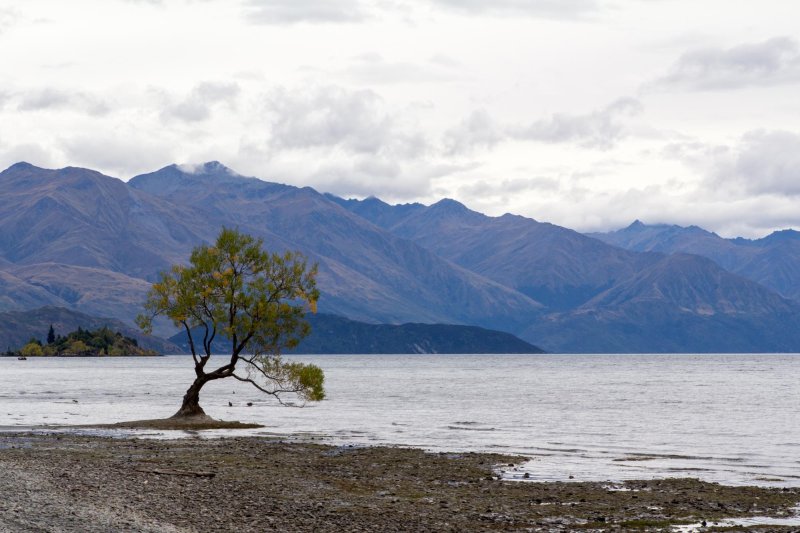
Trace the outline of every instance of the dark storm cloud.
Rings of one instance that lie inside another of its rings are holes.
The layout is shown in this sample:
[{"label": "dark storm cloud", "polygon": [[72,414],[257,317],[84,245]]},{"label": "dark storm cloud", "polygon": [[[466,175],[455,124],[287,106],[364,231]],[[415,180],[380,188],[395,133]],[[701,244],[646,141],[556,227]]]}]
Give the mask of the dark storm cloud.
[{"label": "dark storm cloud", "polygon": [[796,40],[786,37],[778,37],[758,43],[744,44],[730,48],[704,48],[690,51],[681,56],[666,75],[652,83],[651,87],[664,89],[675,88],[693,90],[726,90],[754,86],[768,86],[800,82],[800,48]]},{"label": "dark storm cloud", "polygon": [[308,22],[313,23],[327,23],[356,22],[366,19],[368,15],[363,4],[357,0],[248,0],[244,3],[246,19],[253,23],[262,24],[280,24]]},{"label": "dark storm cloud", "polygon": [[433,4],[449,9],[466,13],[484,14],[517,15],[547,18],[579,18],[598,10],[598,3],[594,0],[432,0]]}]

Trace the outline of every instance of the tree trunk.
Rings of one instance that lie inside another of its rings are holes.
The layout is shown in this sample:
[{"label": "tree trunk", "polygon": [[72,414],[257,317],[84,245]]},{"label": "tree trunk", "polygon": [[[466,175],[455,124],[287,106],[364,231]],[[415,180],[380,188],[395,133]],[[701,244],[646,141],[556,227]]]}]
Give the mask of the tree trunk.
[{"label": "tree trunk", "polygon": [[184,395],[182,405],[178,412],[170,418],[201,417],[207,417],[204,411],[199,404],[199,393],[204,384],[208,381],[205,376],[198,376]]}]

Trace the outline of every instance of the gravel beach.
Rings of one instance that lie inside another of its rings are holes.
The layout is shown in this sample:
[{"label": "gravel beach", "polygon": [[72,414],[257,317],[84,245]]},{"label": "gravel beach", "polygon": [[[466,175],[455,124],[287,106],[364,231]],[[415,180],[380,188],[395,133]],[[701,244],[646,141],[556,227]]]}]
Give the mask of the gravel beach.
[{"label": "gravel beach", "polygon": [[[688,479],[630,482],[612,487],[602,483],[540,483],[497,480],[495,467],[521,463],[524,458],[485,454],[434,454],[415,449],[384,447],[336,447],[312,443],[256,438],[153,440],[33,433],[0,435],[0,531],[140,531],[165,532],[248,531],[607,531],[670,531],[670,525],[744,516],[788,516],[800,500],[800,489],[775,489],[721,486]],[[767,526],[750,530],[781,531],[781,527]]]}]

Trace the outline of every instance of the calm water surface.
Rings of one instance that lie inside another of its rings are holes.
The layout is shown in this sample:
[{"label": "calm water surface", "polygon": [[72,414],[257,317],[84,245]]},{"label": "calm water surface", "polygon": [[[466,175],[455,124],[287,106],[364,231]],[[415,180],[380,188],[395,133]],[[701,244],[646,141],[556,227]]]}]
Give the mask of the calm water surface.
[{"label": "calm water surface", "polygon": [[[208,414],[216,418],[258,422],[268,427],[235,434],[312,435],[333,443],[412,445],[434,450],[464,451],[473,450],[523,454],[534,459],[519,470],[505,473],[509,477],[521,477],[526,471],[533,480],[615,480],[686,476],[730,484],[800,486],[800,355],[468,355],[302,356],[293,359],[319,364],[325,371],[329,399],[301,409],[283,407],[244,384],[225,379],[205,387],[200,400]],[[0,359],[0,424],[6,431],[40,425],[80,425],[173,415],[193,375],[190,357],[175,356],[159,358],[89,359]]]}]

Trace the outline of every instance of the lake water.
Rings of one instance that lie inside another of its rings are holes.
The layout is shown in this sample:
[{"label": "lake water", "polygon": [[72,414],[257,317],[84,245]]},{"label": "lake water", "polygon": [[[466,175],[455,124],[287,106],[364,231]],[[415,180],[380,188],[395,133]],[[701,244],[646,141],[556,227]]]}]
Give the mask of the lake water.
[{"label": "lake water", "polygon": [[[232,433],[320,437],[328,443],[409,445],[439,451],[490,451],[525,455],[534,459],[522,468],[506,472],[505,476],[520,478],[527,472],[531,480],[619,480],[688,476],[729,484],[753,484],[769,486],[800,486],[800,355],[472,355],[298,356],[291,359],[317,363],[325,370],[328,400],[301,409],[284,407],[245,384],[226,379],[208,384],[200,397],[206,412],[215,418],[257,422],[268,427]],[[0,358],[0,426],[7,431],[42,425],[80,425],[169,416],[176,411],[182,395],[194,376],[190,357],[175,356],[159,358],[16,359]],[[145,432],[140,435],[158,437],[163,435]]]}]

